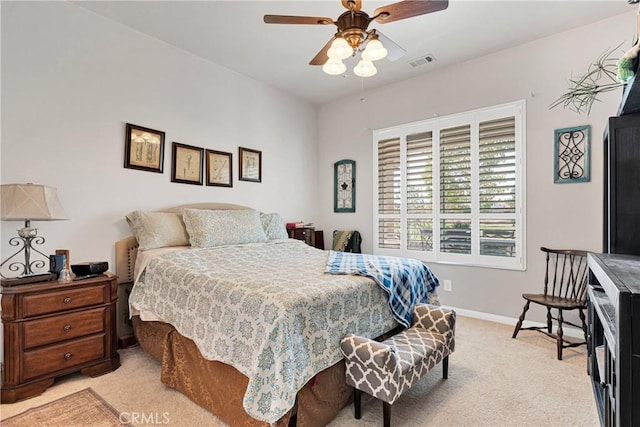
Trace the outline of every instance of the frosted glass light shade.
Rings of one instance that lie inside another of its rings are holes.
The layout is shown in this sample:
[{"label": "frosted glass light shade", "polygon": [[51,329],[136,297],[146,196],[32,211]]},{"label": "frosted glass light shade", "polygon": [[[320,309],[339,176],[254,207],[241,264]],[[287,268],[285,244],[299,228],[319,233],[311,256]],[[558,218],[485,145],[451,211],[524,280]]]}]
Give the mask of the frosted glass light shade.
[{"label": "frosted glass light shade", "polygon": [[353,49],[343,37],[337,37],[332,43],[330,48],[327,53],[327,56],[331,59],[337,59],[341,60],[347,58],[353,54]]},{"label": "frosted glass light shade", "polygon": [[362,59],[366,61],[375,61],[383,58],[387,56],[388,51],[387,50],[378,39],[373,39],[368,42],[366,47],[362,54]]},{"label": "frosted glass light shade", "polygon": [[362,77],[369,77],[374,75],[378,72],[372,61],[361,60],[356,66],[353,71],[357,76]]},{"label": "frosted glass light shade", "polygon": [[346,65],[339,59],[330,59],[323,65],[323,71],[328,74],[333,75],[340,75],[346,71]]}]

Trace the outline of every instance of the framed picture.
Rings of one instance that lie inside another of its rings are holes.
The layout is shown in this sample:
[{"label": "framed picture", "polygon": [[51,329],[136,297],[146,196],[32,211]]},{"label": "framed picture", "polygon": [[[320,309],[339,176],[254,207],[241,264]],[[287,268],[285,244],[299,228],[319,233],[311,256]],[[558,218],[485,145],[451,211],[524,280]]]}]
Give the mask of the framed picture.
[{"label": "framed picture", "polygon": [[232,153],[206,149],[206,186],[213,186],[232,187]]},{"label": "framed picture", "polygon": [[124,167],[128,168],[160,173],[163,173],[165,132],[126,123],[125,146],[125,156]]},{"label": "framed picture", "polygon": [[557,129],[554,132],[554,183],[573,183],[586,182],[590,181],[590,125],[584,125],[569,128]]},{"label": "framed picture", "polygon": [[203,171],[204,149],[175,142],[173,142],[172,174],[171,181],[174,182],[198,185],[203,185]]},{"label": "framed picture", "polygon": [[356,205],[355,178],[356,166],[355,161],[346,159],[334,163],[334,212],[338,213],[343,212],[352,213],[356,211]]},{"label": "framed picture", "polygon": [[261,158],[262,154],[261,151],[240,147],[239,148],[239,180],[255,182],[261,182],[262,163]]}]

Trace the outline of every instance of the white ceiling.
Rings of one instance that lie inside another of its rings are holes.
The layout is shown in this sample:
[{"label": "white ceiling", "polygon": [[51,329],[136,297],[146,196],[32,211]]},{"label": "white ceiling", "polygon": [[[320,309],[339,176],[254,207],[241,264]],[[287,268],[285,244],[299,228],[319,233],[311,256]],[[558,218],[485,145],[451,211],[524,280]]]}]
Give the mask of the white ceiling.
[{"label": "white ceiling", "polygon": [[[75,3],[94,12],[237,72],[276,87],[301,99],[318,104],[360,92],[363,84],[365,89],[381,86],[464,61],[633,10],[638,7],[623,0],[590,1],[586,0],[561,1],[451,0],[446,10],[382,25],[372,21],[369,29],[376,28],[407,51],[404,57],[394,62],[384,59],[375,63],[379,73],[372,78],[362,79],[353,75],[352,69],[357,62],[355,58],[348,59],[346,76],[331,76],[308,63],[334,34],[335,25],[279,25],[263,23],[263,14],[273,14],[329,17],[335,20],[345,9],[338,0],[290,1],[237,1],[80,1]],[[376,8],[395,1],[362,0],[362,10],[372,15]],[[411,67],[408,62],[427,54],[435,55],[436,61],[417,68]],[[630,27],[630,39],[635,29]]]}]

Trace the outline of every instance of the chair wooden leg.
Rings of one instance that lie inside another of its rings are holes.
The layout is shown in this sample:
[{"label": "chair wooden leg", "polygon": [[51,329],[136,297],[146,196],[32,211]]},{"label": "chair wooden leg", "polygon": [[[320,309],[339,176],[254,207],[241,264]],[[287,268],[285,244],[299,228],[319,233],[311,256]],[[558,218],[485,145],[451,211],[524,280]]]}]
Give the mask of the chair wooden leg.
[{"label": "chair wooden leg", "polygon": [[557,359],[562,361],[563,341],[563,331],[562,327],[563,321],[563,316],[562,309],[558,309],[558,318],[557,341]]},{"label": "chair wooden leg", "polygon": [[358,388],[354,388],[354,415],[355,419],[361,419],[361,399],[362,391],[357,389]]},{"label": "chair wooden leg", "polygon": [[525,318],[525,315],[528,310],[530,305],[530,301],[527,300],[523,310],[515,327],[515,329],[513,333],[512,338],[516,338],[517,335],[522,326],[523,322]]},{"label": "chair wooden leg", "polygon": [[391,404],[388,403],[383,401],[383,423],[384,427],[390,427],[391,413]]},{"label": "chair wooden leg", "polygon": [[582,327],[585,339],[585,342],[588,342],[587,335],[588,334],[586,321],[585,319],[585,315],[582,309],[579,309],[579,316],[581,320],[582,324]]},{"label": "chair wooden leg", "polygon": [[443,371],[443,379],[448,379],[448,356],[447,356],[443,359],[442,363]]},{"label": "chair wooden leg", "polygon": [[552,332],[552,319],[551,308],[549,307],[547,307],[547,330],[550,335]]}]

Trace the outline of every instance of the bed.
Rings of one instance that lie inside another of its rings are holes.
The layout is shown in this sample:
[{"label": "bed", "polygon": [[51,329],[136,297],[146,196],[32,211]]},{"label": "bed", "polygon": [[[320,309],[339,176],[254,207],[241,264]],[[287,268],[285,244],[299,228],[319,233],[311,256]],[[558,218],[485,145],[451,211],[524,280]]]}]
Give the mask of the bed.
[{"label": "bed", "polygon": [[[386,293],[371,279],[359,276],[324,274],[327,252],[316,249],[296,240],[285,238],[286,230],[278,214],[258,214],[267,240],[239,237],[247,234],[243,224],[233,223],[238,216],[250,217],[251,230],[255,228],[256,211],[239,205],[219,204],[199,204],[171,208],[161,212],[182,216],[191,245],[184,245],[184,236],[177,235],[168,239],[169,245],[145,244],[144,250],[138,250],[139,240],[148,241],[132,224],[136,236],[116,242],[117,273],[121,282],[135,282],[129,298],[134,332],[142,348],[161,362],[161,382],[179,391],[230,425],[287,425],[293,420],[302,426],[326,425],[350,400],[351,390],[344,381],[344,365],[339,348],[340,338],[348,332],[370,337],[386,337],[400,326],[389,309]],[[429,302],[437,304],[437,294],[431,293]],[[155,231],[169,229],[174,226],[157,226]],[[220,228],[220,220],[230,224]]]}]

